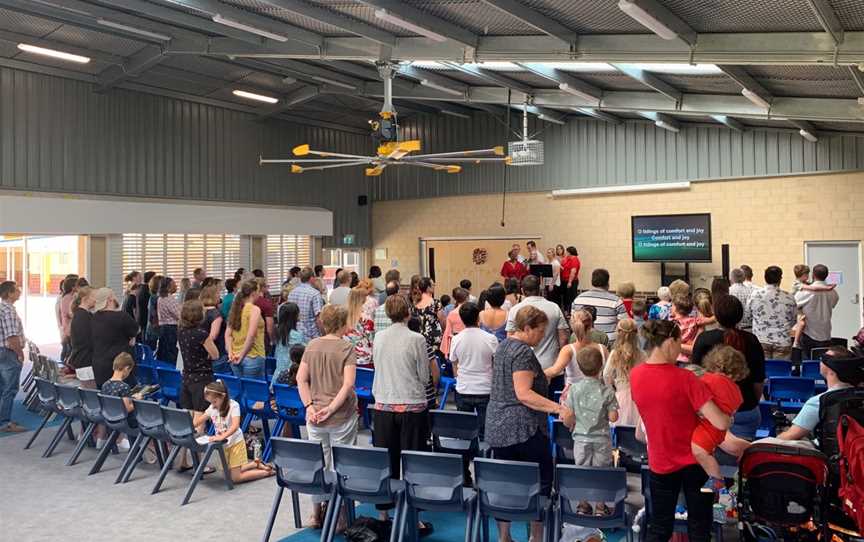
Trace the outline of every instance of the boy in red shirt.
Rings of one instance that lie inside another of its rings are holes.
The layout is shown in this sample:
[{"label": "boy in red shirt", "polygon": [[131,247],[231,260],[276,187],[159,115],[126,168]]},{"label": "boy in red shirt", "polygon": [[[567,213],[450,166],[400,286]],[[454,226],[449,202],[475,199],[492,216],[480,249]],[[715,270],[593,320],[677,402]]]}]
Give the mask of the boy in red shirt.
[{"label": "boy in red shirt", "polygon": [[[745,358],[741,352],[728,345],[718,345],[703,360],[704,373],[700,379],[706,385],[713,396],[713,400],[723,413],[731,416],[743,402],[742,394],[736,382],[745,379],[749,373]],[[739,456],[748,445],[747,441],[733,437],[732,442],[722,445],[727,438],[727,432],[718,429],[706,419],[700,418],[699,424],[693,432],[691,444],[693,456],[710,477],[706,487],[712,489],[723,483],[719,464],[713,454],[719,445],[727,452]]]}]

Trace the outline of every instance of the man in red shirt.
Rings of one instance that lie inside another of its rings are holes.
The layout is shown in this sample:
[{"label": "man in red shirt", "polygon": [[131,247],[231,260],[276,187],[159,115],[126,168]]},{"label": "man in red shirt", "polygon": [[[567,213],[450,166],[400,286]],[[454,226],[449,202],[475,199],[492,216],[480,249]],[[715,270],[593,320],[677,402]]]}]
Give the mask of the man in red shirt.
[{"label": "man in red shirt", "polygon": [[514,278],[521,282],[521,280],[529,273],[525,265],[517,259],[519,253],[518,249],[513,248],[508,255],[509,259],[502,264],[501,275],[505,280],[509,278]]}]

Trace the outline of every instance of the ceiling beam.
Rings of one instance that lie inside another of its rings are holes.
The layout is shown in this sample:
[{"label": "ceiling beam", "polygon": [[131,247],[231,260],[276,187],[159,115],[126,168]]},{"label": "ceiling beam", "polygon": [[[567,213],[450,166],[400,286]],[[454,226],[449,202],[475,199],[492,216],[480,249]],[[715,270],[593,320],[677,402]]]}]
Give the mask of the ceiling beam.
[{"label": "ceiling beam", "polygon": [[570,45],[575,45],[578,38],[576,33],[554,19],[526,6],[517,0],[481,0],[486,4],[499,10],[517,19],[523,23],[543,33],[556,38]]},{"label": "ceiling beam", "polygon": [[572,108],[574,111],[582,114],[588,116],[614,124],[620,124],[623,122],[621,118],[595,108],[585,107]]},{"label": "ceiling beam", "polygon": [[[846,32],[844,42],[837,47],[825,32],[725,33],[701,34],[695,48],[676,41],[667,41],[654,35],[579,35],[579,60],[587,62],[630,63],[666,62],[671,63],[705,63],[723,65],[835,65],[864,64],[864,32]],[[574,60],[568,47],[555,37],[539,36],[480,36],[476,50],[451,41],[436,43],[427,38],[400,37],[389,55],[393,60],[460,61],[490,61],[537,62]],[[350,37],[324,38],[324,48],[320,50],[298,42],[281,43],[278,48],[269,46],[249,47],[228,38],[214,38],[209,41],[208,53],[238,56],[266,56],[318,60],[348,60],[379,61],[381,56],[381,46],[364,38]]]},{"label": "ceiling beam", "polygon": [[320,89],[315,86],[305,86],[290,93],[282,97],[278,103],[259,114],[257,120],[262,120],[279,114],[311,100],[320,95]]},{"label": "ceiling beam", "polygon": [[465,95],[468,89],[468,85],[445,76],[440,75],[433,71],[420,69],[409,65],[404,65],[399,67],[397,74],[401,76],[409,78],[418,82],[423,85],[456,95]]},{"label": "ceiling beam", "polygon": [[[558,125],[566,125],[566,113],[561,112],[544,107],[538,106],[530,105],[526,107],[528,112],[535,115],[538,119]],[[520,106],[512,106],[516,109],[522,110]]]},{"label": "ceiling beam", "polygon": [[742,86],[742,90],[745,89],[755,93],[769,103],[774,99],[773,95],[751,76],[747,72],[742,66],[720,66],[720,69],[729,77]]},{"label": "ceiling beam", "polygon": [[807,0],[807,1],[823,29],[831,36],[835,44],[841,44],[844,40],[844,30],[834,10],[831,6],[828,0]]},{"label": "ceiling beam", "polygon": [[639,113],[640,115],[654,122],[655,126],[676,133],[680,131],[681,127],[680,123],[674,118],[664,113],[644,111]]},{"label": "ceiling beam", "polygon": [[297,78],[316,85],[329,85],[351,91],[355,91],[362,88],[365,81],[314,65],[292,60],[279,60],[278,64],[274,62],[267,62],[263,60],[251,58],[237,58],[230,61],[234,63],[251,69],[285,77]]},{"label": "ceiling beam", "polygon": [[625,13],[650,30],[656,33],[658,28],[662,27],[672,32],[681,40],[691,46],[697,44],[697,33],[685,22],[656,0],[620,0],[618,6]]},{"label": "ceiling beam", "polygon": [[360,20],[354,19],[322,7],[319,7],[301,0],[261,0],[267,4],[282,9],[298,15],[304,16],[368,39],[389,47],[396,46],[396,36]]},{"label": "ceiling beam", "polygon": [[729,128],[737,132],[742,132],[746,129],[743,124],[733,118],[726,115],[712,115],[712,118],[719,123],[724,125]]},{"label": "ceiling beam", "polygon": [[[601,104],[603,111],[613,113],[617,111],[626,112],[652,111],[673,114],[677,116],[694,116],[725,115],[738,118],[759,119],[785,118],[827,122],[834,121],[864,122],[864,110],[855,99],[776,97],[772,105],[770,115],[741,95],[709,94],[683,94],[679,104],[655,92],[606,91]],[[504,105],[521,103],[532,95],[497,87],[470,87],[467,96],[461,101],[472,106],[476,103]],[[535,89],[532,101],[534,105],[557,108],[593,107],[593,103],[559,90]],[[431,89],[417,86],[408,93],[394,88],[394,96],[420,101],[435,100],[460,102],[457,97]],[[367,96],[383,96],[383,83],[367,83],[362,93]]]},{"label": "ceiling beam", "polygon": [[682,92],[652,73],[642,69],[625,66],[618,64],[612,64],[616,69],[635,80],[679,103],[682,97]]},{"label": "ceiling beam", "polygon": [[[405,2],[394,0],[359,0],[363,3],[378,9],[384,9],[389,13],[413,24],[445,37],[455,42],[473,48],[477,46],[478,36],[467,30],[457,25],[418,9]],[[423,38],[427,43],[432,40]]]},{"label": "ceiling beam", "polygon": [[541,77],[543,77],[559,85],[559,89],[599,101],[602,97],[603,91],[597,87],[559,69],[551,68],[535,63],[516,63],[521,67]]},{"label": "ceiling beam", "polygon": [[[245,25],[263,30],[278,36],[282,36],[288,40],[300,42],[320,49],[324,44],[323,36],[305,29],[269,17],[257,15],[249,12],[215,0],[171,0],[171,2],[203,13],[212,18],[218,15]],[[254,32],[249,32],[252,36],[258,36]],[[217,23],[221,26],[227,25]]]},{"label": "ceiling beam", "polygon": [[528,94],[532,93],[534,89],[527,85],[500,74],[501,73],[484,68],[451,62],[447,62],[444,64],[451,68],[503,87]]},{"label": "ceiling beam", "polygon": [[848,69],[852,79],[853,79],[858,87],[860,92],[863,97],[864,95],[864,75],[858,67],[859,66],[848,66]]},{"label": "ceiling beam", "polygon": [[120,65],[113,65],[101,72],[98,77],[99,81],[97,92],[104,92],[122,82],[139,75],[147,70],[163,61],[167,57],[165,48],[157,45],[148,45],[128,58]]}]

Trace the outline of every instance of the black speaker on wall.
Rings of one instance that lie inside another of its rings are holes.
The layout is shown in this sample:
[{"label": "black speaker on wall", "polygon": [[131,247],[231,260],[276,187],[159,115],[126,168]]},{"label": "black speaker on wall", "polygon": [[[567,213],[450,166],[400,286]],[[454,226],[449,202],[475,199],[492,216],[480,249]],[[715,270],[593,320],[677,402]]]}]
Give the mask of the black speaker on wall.
[{"label": "black speaker on wall", "polygon": [[357,199],[358,206],[366,206],[368,203],[368,196],[366,195],[359,195]]},{"label": "black speaker on wall", "polygon": [[722,274],[722,277],[728,279],[730,272],[730,253],[728,244],[722,244],[721,247]]}]

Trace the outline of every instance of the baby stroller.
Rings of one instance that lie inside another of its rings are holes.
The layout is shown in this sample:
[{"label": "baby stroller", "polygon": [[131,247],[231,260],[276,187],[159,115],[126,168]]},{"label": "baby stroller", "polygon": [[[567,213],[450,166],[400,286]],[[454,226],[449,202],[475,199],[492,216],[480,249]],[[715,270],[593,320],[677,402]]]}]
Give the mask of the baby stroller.
[{"label": "baby stroller", "polygon": [[814,541],[825,540],[823,533],[822,509],[827,479],[827,457],[817,450],[797,446],[766,443],[755,443],[746,450],[741,458],[739,470],[739,494],[738,507],[740,540],[748,542]]}]

